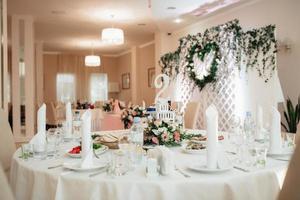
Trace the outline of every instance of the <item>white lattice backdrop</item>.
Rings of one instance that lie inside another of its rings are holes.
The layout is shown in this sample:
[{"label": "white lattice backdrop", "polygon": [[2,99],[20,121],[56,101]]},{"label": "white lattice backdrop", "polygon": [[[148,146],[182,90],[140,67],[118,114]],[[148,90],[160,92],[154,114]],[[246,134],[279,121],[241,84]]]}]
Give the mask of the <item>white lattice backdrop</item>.
[{"label": "white lattice backdrop", "polygon": [[201,104],[199,112],[199,117],[197,120],[197,128],[202,129],[206,129],[205,120],[205,111],[210,104],[214,104],[217,109],[219,114],[218,118],[219,124],[219,130],[224,131],[228,131],[230,127],[230,120],[235,113],[235,97],[236,99],[235,91],[236,93],[235,86],[235,75],[234,71],[231,71],[230,74],[223,75],[215,85],[209,85],[202,90],[200,96],[199,100]]}]

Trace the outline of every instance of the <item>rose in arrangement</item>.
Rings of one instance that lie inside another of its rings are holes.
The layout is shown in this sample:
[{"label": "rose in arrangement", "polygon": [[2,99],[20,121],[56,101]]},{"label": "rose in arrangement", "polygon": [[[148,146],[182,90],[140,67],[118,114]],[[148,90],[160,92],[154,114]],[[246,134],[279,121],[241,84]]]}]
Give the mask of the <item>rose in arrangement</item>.
[{"label": "rose in arrangement", "polygon": [[143,107],[138,106],[134,106],[127,109],[125,109],[122,111],[121,120],[123,121],[125,130],[126,129],[129,129],[133,123],[133,118],[136,117],[144,118],[147,117],[146,113],[146,109]]},{"label": "rose in arrangement", "polygon": [[174,122],[167,122],[150,118],[148,121],[147,126],[144,130],[144,144],[147,145],[159,145],[174,146],[178,146],[180,145],[182,140],[184,139],[188,139],[189,135],[188,135],[184,132],[181,124],[178,124]]}]

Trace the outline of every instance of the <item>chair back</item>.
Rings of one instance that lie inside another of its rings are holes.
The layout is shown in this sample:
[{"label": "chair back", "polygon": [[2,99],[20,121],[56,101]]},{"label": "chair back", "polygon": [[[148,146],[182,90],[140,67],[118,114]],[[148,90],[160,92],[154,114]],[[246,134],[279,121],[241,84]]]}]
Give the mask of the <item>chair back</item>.
[{"label": "chair back", "polygon": [[300,142],[298,138],[299,138],[300,130],[300,123],[298,123],[296,137],[296,147],[293,155],[290,161],[289,165],[284,181],[283,185],[278,197],[278,200],[287,200],[285,199],[292,200],[296,200],[300,199],[299,187],[300,183],[300,170],[299,172],[300,166]]},{"label": "chair back", "polygon": [[47,110],[47,124],[52,125],[57,125],[58,121],[57,116],[57,111],[55,107],[55,104],[52,102],[48,103],[46,103],[47,108],[50,108],[48,109]]},{"label": "chair back", "polygon": [[11,164],[11,160],[16,149],[15,143],[11,128],[8,121],[7,117],[3,109],[0,109],[0,125],[1,129],[0,134],[0,162],[2,166],[5,173],[6,173],[7,177],[9,177],[10,168]]},{"label": "chair back", "polygon": [[197,124],[197,120],[199,115],[200,103],[198,102],[189,102],[186,107],[184,117],[185,128],[191,129],[195,129]]},{"label": "chair back", "polygon": [[0,189],[1,187],[0,195],[0,199],[7,200],[14,200],[14,196],[13,195],[9,184],[7,178],[3,169],[2,168],[1,163],[0,165]]}]

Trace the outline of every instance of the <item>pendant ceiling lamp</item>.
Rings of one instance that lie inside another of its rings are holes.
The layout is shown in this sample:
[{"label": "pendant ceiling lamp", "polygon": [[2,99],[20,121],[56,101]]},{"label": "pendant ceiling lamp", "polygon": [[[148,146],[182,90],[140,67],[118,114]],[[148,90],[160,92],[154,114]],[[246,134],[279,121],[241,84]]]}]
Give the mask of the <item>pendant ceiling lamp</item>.
[{"label": "pendant ceiling lamp", "polygon": [[94,55],[93,50],[92,48],[92,54],[90,55],[85,56],[85,66],[90,67],[97,67],[101,65],[101,61],[100,56]]},{"label": "pendant ceiling lamp", "polygon": [[[124,43],[124,31],[121,29],[112,27],[110,28],[105,28],[102,30],[101,37],[102,42],[108,44],[116,45],[120,45]],[[112,18],[114,17],[112,14]]]},{"label": "pendant ceiling lamp", "polygon": [[92,55],[88,55],[86,56],[85,57],[85,66],[90,67],[97,67],[101,65],[101,61],[100,56]]}]

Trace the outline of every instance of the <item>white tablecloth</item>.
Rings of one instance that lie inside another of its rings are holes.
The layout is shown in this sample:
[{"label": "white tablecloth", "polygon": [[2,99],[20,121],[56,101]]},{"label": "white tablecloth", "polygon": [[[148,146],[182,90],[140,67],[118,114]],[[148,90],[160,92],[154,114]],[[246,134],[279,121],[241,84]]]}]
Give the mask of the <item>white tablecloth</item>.
[{"label": "white tablecloth", "polygon": [[[188,163],[205,162],[205,155],[194,155],[182,153],[179,148],[171,148],[175,151],[176,164],[193,177],[185,178],[178,172],[169,176],[160,176],[156,178],[146,178],[144,166],[130,172],[124,176],[112,178],[105,173],[99,175],[91,178],[87,176],[93,172],[80,172],[69,171],[62,168],[50,169],[47,167],[66,162],[79,162],[80,160],[72,159],[65,156],[58,159],[50,159],[42,161],[34,160],[25,161],[19,158],[20,151],[16,152],[13,159],[11,171],[11,182],[16,199],[25,200],[29,199],[46,200],[58,199],[71,200],[89,199],[110,200],[121,200],[125,199],[138,200],[142,199],[145,200],[161,199],[168,200],[192,200],[196,199],[211,200],[216,199],[233,200],[235,199],[248,200],[271,200],[276,198],[283,180],[288,163],[284,161],[280,161],[268,158],[266,168],[248,173],[233,169],[227,172],[218,174],[204,174],[191,171],[187,169]],[[70,148],[73,144],[67,144],[63,146],[66,149]]]}]

